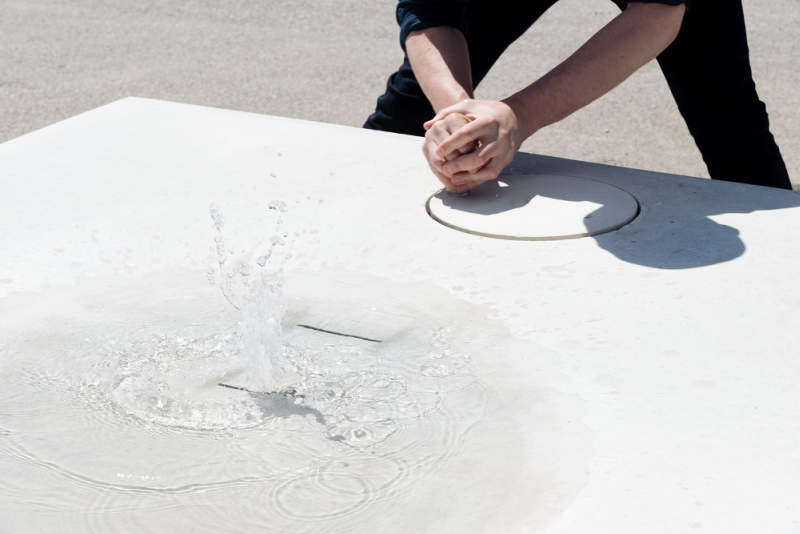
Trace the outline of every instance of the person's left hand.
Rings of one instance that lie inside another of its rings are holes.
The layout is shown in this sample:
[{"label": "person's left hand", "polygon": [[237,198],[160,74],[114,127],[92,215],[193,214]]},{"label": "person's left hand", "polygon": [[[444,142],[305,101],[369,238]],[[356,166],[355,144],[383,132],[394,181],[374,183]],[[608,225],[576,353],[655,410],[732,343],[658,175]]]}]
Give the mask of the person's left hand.
[{"label": "person's left hand", "polygon": [[[496,179],[504,167],[510,163],[522,143],[517,115],[506,102],[468,99],[439,111],[434,118],[424,124],[426,130],[452,114],[460,114],[467,117],[470,121],[439,142],[433,155],[436,159],[443,160],[450,155],[439,169],[459,191],[469,190],[491,179]],[[477,145],[475,150],[468,151],[464,149]],[[455,153],[461,153],[456,158],[451,156]]]}]

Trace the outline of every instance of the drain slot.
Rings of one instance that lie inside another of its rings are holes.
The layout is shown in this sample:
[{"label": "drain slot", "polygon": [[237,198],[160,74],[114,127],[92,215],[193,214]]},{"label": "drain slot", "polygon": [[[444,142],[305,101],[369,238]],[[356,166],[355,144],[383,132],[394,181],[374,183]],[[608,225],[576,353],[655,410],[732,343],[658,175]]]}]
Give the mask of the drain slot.
[{"label": "drain slot", "polygon": [[[218,383],[217,386],[240,391],[253,395],[290,397],[295,398],[304,398],[304,394],[300,394],[293,388],[288,388],[283,390],[277,391],[260,392],[251,390],[247,388],[230,384],[222,383]],[[296,326],[306,329],[337,336],[352,338],[375,343],[380,343],[383,341],[362,336],[325,329],[305,324],[297,324]]]},{"label": "drain slot", "polygon": [[350,334],[321,328],[305,324],[298,324],[295,326],[307,329],[329,334],[345,337],[353,338],[375,343],[381,343],[382,340],[373,339],[353,334]]},{"label": "drain slot", "polygon": [[304,394],[298,394],[295,388],[290,387],[279,391],[270,391],[262,392],[254,391],[244,387],[223,383],[217,383],[218,386],[245,392],[254,395],[266,395],[299,398],[304,398]]}]

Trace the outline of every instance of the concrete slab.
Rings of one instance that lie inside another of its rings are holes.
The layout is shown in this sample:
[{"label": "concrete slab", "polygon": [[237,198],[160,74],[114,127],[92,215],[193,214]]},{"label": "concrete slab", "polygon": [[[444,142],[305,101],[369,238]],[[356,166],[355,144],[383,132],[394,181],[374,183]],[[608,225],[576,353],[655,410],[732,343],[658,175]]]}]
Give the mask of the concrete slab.
[{"label": "concrete slab", "polygon": [[[0,502],[0,525],[9,530],[119,531],[133,528],[284,532],[797,532],[800,449],[798,286],[800,197],[795,193],[520,153],[509,172],[600,180],[632,194],[642,207],[638,217],[619,230],[581,239],[531,242],[491,239],[452,230],[427,216],[424,202],[438,187],[418,154],[420,139],[350,128],[131,97],[0,145]],[[318,423],[313,410],[326,411],[322,404],[281,408],[283,416],[259,419],[265,400],[220,401],[221,392],[193,382],[203,360],[225,368],[226,332],[241,321],[218,287],[246,279],[248,260],[276,241],[284,238],[284,333],[298,350],[340,355],[328,367],[343,387],[331,390],[351,419]],[[381,344],[299,328],[298,323],[377,340]],[[221,249],[235,276],[217,273]],[[224,226],[208,219],[211,202],[225,218]],[[378,420],[370,411],[379,405],[391,416]],[[152,395],[159,387],[174,392],[174,398]]]}]

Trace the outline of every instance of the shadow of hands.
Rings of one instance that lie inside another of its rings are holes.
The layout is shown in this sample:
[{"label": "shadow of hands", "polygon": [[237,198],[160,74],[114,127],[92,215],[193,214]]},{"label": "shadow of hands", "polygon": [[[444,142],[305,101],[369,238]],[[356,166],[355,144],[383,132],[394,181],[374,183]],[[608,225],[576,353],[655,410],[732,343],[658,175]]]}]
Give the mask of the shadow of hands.
[{"label": "shadow of hands", "polygon": [[[746,247],[737,228],[714,221],[711,217],[716,215],[796,208],[800,207],[800,194],[780,189],[691,178],[520,153],[511,165],[495,180],[482,184],[465,197],[443,191],[437,194],[443,204],[452,209],[489,216],[527,205],[538,195],[571,202],[589,201],[600,205],[584,219],[583,223],[589,233],[596,232],[601,221],[607,221],[615,207],[595,191],[577,186],[583,182],[573,179],[579,177],[612,185],[627,191],[638,200],[641,210],[634,220],[617,230],[592,236],[601,248],[628,263],[662,269],[686,269],[712,265],[732,260],[744,254]],[[565,183],[574,183],[576,187],[536,188],[536,177],[545,175],[562,178]]]},{"label": "shadow of hands", "polygon": [[[611,231],[631,221],[639,211],[636,199],[626,192],[612,185],[593,180],[569,176],[531,173],[515,174],[507,171],[497,179],[482,184],[474,189],[467,195],[459,195],[443,190],[432,197],[439,201],[429,203],[429,210],[435,218],[445,224],[461,230],[485,236],[524,240],[546,240],[576,238]],[[445,206],[446,210],[437,209],[438,205]]]}]

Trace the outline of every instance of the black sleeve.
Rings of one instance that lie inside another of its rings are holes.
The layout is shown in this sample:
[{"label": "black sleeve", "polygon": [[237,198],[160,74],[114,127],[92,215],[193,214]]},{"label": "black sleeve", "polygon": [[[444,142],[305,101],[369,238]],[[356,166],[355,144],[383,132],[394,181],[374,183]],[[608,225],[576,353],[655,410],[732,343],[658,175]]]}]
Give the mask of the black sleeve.
[{"label": "black sleeve", "polygon": [[451,26],[466,34],[468,0],[399,0],[396,12],[396,16],[400,29],[400,45],[405,51],[405,41],[409,33],[431,27],[438,26]]}]

